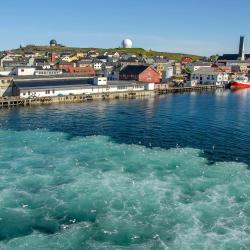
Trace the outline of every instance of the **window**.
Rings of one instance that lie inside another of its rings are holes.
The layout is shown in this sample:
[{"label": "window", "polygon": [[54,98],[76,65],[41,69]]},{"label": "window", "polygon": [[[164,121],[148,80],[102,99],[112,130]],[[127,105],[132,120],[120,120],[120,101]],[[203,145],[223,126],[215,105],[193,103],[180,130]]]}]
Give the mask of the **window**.
[{"label": "window", "polygon": [[30,95],[30,91],[28,91],[28,95]]}]

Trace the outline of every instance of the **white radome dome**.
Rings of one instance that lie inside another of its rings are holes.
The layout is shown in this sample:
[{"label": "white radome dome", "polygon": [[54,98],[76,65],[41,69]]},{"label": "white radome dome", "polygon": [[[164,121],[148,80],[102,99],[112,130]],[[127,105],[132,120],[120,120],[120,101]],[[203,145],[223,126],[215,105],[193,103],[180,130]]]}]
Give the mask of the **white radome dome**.
[{"label": "white radome dome", "polygon": [[122,47],[125,48],[132,48],[133,42],[132,44],[132,40],[128,39],[124,39],[122,42]]}]

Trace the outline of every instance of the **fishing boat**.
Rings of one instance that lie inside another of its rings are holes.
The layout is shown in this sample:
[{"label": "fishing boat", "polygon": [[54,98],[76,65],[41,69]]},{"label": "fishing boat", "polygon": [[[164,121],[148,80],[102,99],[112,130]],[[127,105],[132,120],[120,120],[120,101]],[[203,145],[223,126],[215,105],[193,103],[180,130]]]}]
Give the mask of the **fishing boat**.
[{"label": "fishing boat", "polygon": [[237,77],[230,85],[231,89],[246,88],[250,88],[250,83],[249,78],[244,76],[239,76],[241,77]]}]

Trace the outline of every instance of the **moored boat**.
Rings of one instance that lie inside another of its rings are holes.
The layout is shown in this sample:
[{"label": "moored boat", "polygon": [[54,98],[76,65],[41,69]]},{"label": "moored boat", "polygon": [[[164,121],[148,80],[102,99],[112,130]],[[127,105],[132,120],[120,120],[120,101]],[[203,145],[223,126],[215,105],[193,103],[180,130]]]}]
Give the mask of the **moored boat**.
[{"label": "moored boat", "polygon": [[246,88],[250,88],[250,82],[248,78],[249,77],[241,76],[239,77],[237,77],[230,85],[231,89]]}]

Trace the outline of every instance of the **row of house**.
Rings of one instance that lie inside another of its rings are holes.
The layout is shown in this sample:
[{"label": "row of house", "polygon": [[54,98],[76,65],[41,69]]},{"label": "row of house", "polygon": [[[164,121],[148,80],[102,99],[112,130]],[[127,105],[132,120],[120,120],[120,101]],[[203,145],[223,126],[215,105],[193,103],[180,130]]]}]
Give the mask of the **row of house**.
[{"label": "row of house", "polygon": [[[166,58],[159,56],[151,58],[146,58],[134,55],[129,53],[125,54],[120,54],[117,52],[111,53],[105,52],[101,55],[93,50],[86,52],[78,52],[74,54],[70,52],[56,53],[52,50],[43,54],[35,53],[26,53],[22,55],[11,52],[8,52],[0,57],[0,75],[17,75],[21,74],[21,71],[28,72],[28,70],[22,70],[26,67],[36,68],[36,73],[39,74],[38,70],[62,70],[62,73],[77,74],[88,76],[102,75],[106,77],[110,80],[119,80],[119,72],[127,66],[133,65],[142,66],[150,66],[156,70],[159,73],[161,81],[166,81],[175,75],[180,75],[182,72],[182,68],[180,63],[173,61],[171,61]],[[44,72],[39,73],[45,75],[56,74],[61,72],[59,71]]]}]

